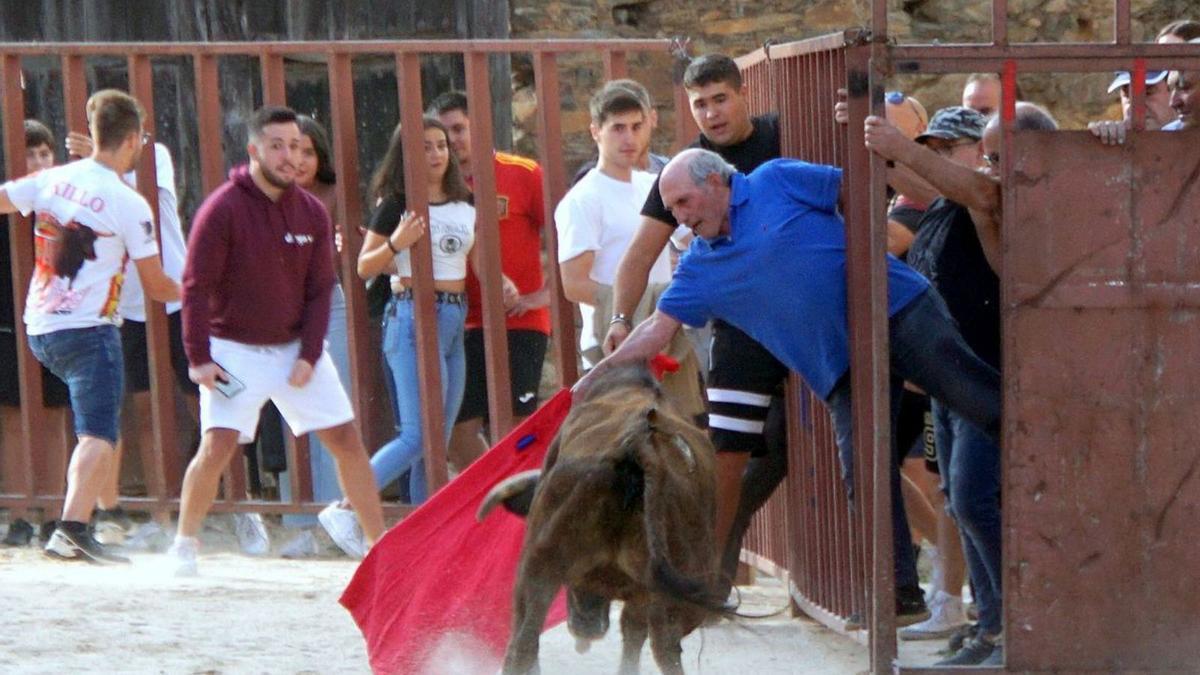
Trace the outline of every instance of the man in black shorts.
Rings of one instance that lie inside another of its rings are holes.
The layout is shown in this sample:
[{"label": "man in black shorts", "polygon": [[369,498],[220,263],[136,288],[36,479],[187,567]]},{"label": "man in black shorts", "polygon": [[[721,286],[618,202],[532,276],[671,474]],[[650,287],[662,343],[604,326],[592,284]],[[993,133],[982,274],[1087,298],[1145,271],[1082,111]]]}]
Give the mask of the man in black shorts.
[{"label": "man in black shorts", "polygon": [[[782,392],[789,370],[760,344],[740,330],[724,322],[714,320],[707,393],[709,404],[709,429],[717,454],[717,538],[725,541],[721,568],[726,582],[731,583],[739,558],[741,543],[753,514],[762,506],[787,474],[786,415]],[[691,146],[714,151],[744,174],[750,172],[762,164],[781,155],[778,115],[749,116],[748,89],[735,62],[727,56],[711,54],[695,58],[685,70],[683,81],[694,120],[702,133]],[[643,222],[619,265],[614,286],[614,314],[603,347],[608,354],[626,338],[633,327],[628,319],[644,291],[649,269],[678,224],[662,200],[657,180],[642,210]],[[902,623],[918,622],[928,616],[920,587],[897,589],[897,615]]]},{"label": "man in black shorts", "polygon": [[[492,151],[498,209],[501,265],[504,275],[513,281],[519,293],[517,303],[507,311],[506,322],[514,424],[537,410],[542,367],[550,334],[549,292],[541,262],[544,209],[541,167],[533,160],[507,153]],[[465,338],[467,374],[464,396],[448,450],[449,459],[459,471],[488,449],[481,433],[488,416],[488,400],[481,298],[479,283],[472,270],[467,271],[468,309]],[[447,126],[451,146],[465,180],[472,185],[473,174],[467,97],[461,91],[450,91],[437,96],[427,111]]]}]

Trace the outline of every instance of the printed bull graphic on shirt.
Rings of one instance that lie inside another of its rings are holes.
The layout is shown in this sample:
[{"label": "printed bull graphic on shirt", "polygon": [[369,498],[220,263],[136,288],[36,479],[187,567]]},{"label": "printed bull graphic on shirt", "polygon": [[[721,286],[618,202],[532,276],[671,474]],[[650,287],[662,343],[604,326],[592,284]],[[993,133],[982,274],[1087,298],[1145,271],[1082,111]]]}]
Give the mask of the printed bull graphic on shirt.
[{"label": "printed bull graphic on shirt", "polygon": [[[97,258],[95,246],[99,238],[115,236],[111,233],[98,232],[92,228],[72,220],[62,224],[49,212],[37,212],[35,227],[35,269],[33,283],[37,291],[35,298],[38,308],[47,313],[68,314],[75,310],[81,303],[83,295],[73,289],[74,281],[85,264]],[[111,302],[106,302],[103,312],[115,311],[115,302],[118,297],[123,275],[118,274],[110,288]]]}]

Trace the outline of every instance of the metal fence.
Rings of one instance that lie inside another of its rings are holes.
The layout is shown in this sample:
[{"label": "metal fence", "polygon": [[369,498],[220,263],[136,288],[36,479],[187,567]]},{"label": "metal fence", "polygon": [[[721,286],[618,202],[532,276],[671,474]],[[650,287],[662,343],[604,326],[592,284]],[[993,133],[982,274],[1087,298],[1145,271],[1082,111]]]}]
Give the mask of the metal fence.
[{"label": "metal fence", "polygon": [[[344,279],[356,279],[355,260],[362,238],[357,227],[365,215],[360,191],[357,126],[352,68],[355,57],[394,56],[405,147],[422,147],[421,57],[432,54],[462,54],[468,97],[474,110],[492,109],[488,57],[518,53],[532,56],[538,101],[553,103],[537,107],[537,137],[545,197],[544,240],[549,251],[557,250],[552,210],[566,190],[567,168],[563,157],[560,58],[581,53],[598,61],[606,79],[626,77],[630,55],[669,60],[673,44],[665,40],[565,40],[483,41],[370,41],[255,43],[0,44],[0,90],[3,96],[3,137],[8,177],[25,174],[23,58],[52,56],[58,60],[68,129],[84,131],[89,57],[125,57],[130,91],[147,108],[146,131],[154,134],[154,58],[191,58],[195,73],[194,109],[198,127],[202,189],[207,195],[225,179],[218,61],[229,56],[258,59],[263,104],[286,104],[285,58],[324,62],[328,76],[334,167],[338,175],[336,222],[346,224],[340,262]],[[20,434],[6,430],[0,467],[0,505],[20,515],[31,509],[61,509],[67,456],[73,443],[66,411],[43,406],[41,368],[27,347],[21,315],[34,263],[30,219],[12,215],[7,246],[11,247],[20,395]],[[154,448],[144,448],[141,456],[148,497],[123,499],[130,508],[146,510],[165,520],[177,506],[185,459],[179,454],[174,385],[169,365],[166,320],[162,305],[153,302],[147,320]],[[507,342],[501,297],[498,228],[479,227],[478,234],[491,431],[497,438],[512,428]],[[392,425],[387,408],[370,402],[382,400],[377,354],[372,348],[362,283],[345,283],[353,403],[362,428]],[[444,428],[436,350],[436,327],[429,239],[417,242],[413,261],[423,428]],[[305,439],[288,438],[288,466],[292,500],[285,502],[248,500],[243,462],[233,462],[214,510],[278,513],[315,512]],[[471,133],[477,216],[480,223],[496,223],[498,210],[492,160],[493,130],[489,114],[474,115]],[[552,292],[553,355],[560,383],[571,384],[577,376],[573,307],[561,294],[555,256],[549,255]],[[424,154],[406,152],[405,175],[409,208],[419,212],[427,209]],[[433,490],[449,480],[443,435],[426,433],[425,464]],[[157,211],[155,153],[144,153],[138,168],[138,189]],[[686,111],[686,98],[676,92],[675,140],[690,138],[695,127]],[[403,515],[409,508],[392,506],[391,516]]]}]

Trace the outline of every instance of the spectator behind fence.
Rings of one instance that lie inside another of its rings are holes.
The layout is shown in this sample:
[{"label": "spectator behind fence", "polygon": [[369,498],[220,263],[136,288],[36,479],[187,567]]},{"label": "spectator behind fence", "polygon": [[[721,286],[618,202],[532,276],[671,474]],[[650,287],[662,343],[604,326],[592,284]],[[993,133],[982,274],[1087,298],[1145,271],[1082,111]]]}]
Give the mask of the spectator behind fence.
[{"label": "spectator behind fence", "polygon": [[[557,252],[565,295],[570,301],[587,305],[595,315],[593,322],[599,342],[612,310],[612,285],[618,263],[633,237],[639,222],[638,207],[643,203],[655,179],[653,174],[634,169],[643,148],[640,138],[649,119],[644,103],[625,86],[608,83],[594,94],[590,102],[590,130],[599,152],[599,162],[564,197],[554,212],[559,235]],[[669,354],[679,362],[681,369],[664,377],[663,387],[678,411],[690,420],[703,419],[704,407],[698,363],[689,341],[682,333],[673,337]],[[635,323],[646,317],[671,278],[670,256],[662,249],[649,275],[648,288],[631,319]]]},{"label": "spectator behind fence", "polygon": [[[9,220],[7,216],[0,216],[0,308],[0,431],[4,436],[1,442],[7,448],[20,447],[22,429],[17,348],[18,347],[12,273],[11,251],[9,245]],[[54,167],[55,162],[55,138],[51,130],[39,120],[28,119],[24,121],[26,155],[26,175]],[[39,364],[42,379],[43,401],[46,406],[60,408],[68,405],[67,386],[45,367]],[[11,522],[2,544],[9,546],[25,546],[33,539],[34,527],[22,518],[16,518]],[[48,538],[53,531],[54,520],[48,519],[42,523],[43,538]]]},{"label": "spectator behind fence", "polygon": [[[301,131],[299,158],[296,168],[296,184],[314,195],[322,202],[334,223],[333,265],[337,278],[332,289],[329,320],[326,335],[326,350],[337,369],[342,386],[348,392],[352,391],[345,294],[342,285],[340,259],[338,254],[341,249],[343,226],[337,222],[336,176],[328,133],[320,123],[307,115],[297,115],[297,122]],[[342,498],[333,457],[315,432],[308,435],[309,447],[309,463],[313,500],[320,503],[328,503]],[[299,534],[281,547],[280,554],[285,557],[303,557],[320,553],[320,548],[311,530],[317,523],[315,516],[304,514],[284,514],[282,521],[285,527],[302,529]],[[292,499],[290,479],[281,475],[279,485],[281,498],[286,501]],[[299,466],[288,470],[300,470]]]},{"label": "spectator behind fence", "polygon": [[[738,325],[802,376],[814,393],[825,401],[832,417],[844,477],[854,503],[859,503],[852,489],[854,472],[845,271],[845,226],[838,212],[841,169],[790,160],[774,160],[743,176],[713,152],[691,148],[674,158],[660,177],[661,196],[677,220],[691,228],[696,236],[653,315],[638,326],[615,352],[580,380],[576,391],[584,393],[599,374],[614,366],[651,357],[665,345],[682,321],[697,326],[714,316]],[[947,314],[941,298],[922,277],[889,254],[887,261],[892,401],[897,402],[903,380],[908,380],[947,403],[996,437],[1000,428],[999,374],[970,351]],[[917,575],[900,488],[898,465],[892,461],[891,482],[896,583],[898,588],[916,587]]]},{"label": "spectator behind fence", "polygon": [[[393,402],[399,434],[376,452],[370,460],[377,489],[382,489],[409,471],[409,493],[412,504],[422,504],[429,495],[423,454],[425,433],[443,433],[447,442],[462,399],[466,372],[464,341],[467,296],[465,292],[468,261],[475,265],[476,215],[469,190],[459,171],[457,160],[451,151],[448,129],[436,118],[426,117],[423,122],[424,158],[428,165],[429,220],[406,209],[403,175],[404,151],[400,126],[393,132],[387,153],[371,182],[372,194],[381,200],[374,212],[358,258],[358,274],[366,280],[390,268],[399,278],[402,288],[389,302],[383,325],[383,351],[394,385]],[[411,247],[428,231],[432,253],[438,360],[440,366],[444,428],[440,430],[423,429],[411,256]],[[363,555],[362,536],[345,504],[335,502],[320,513],[320,520],[337,544],[350,555]],[[504,277],[506,306],[511,307],[518,297],[514,283]]]},{"label": "spectator behind fence", "polygon": [[[929,208],[909,255],[909,262],[934,283],[973,351],[994,368],[1000,367],[1000,287],[995,271],[999,260],[998,233],[1000,198],[997,176],[998,115],[985,133],[985,117],[967,108],[947,108],[936,113],[926,134],[911,142],[884,120],[872,116],[866,120],[866,146],[884,158],[910,166],[944,196]],[[970,637],[955,654],[937,665],[1003,665],[1000,488],[1000,452],[996,437],[934,394],[935,433],[942,479],[952,512],[962,531],[967,562],[979,610],[979,621]],[[1045,111],[1029,103],[1017,103],[1016,129],[1056,129],[1056,124]],[[993,169],[991,176],[978,172],[983,157]]]},{"label": "spectator behind fence", "polygon": [[[1170,104],[1178,115],[1177,125],[1169,130],[1195,129],[1200,128],[1200,101],[1197,97],[1197,93],[1200,88],[1200,69],[1194,70],[1176,70],[1171,72],[1168,78],[1168,85],[1170,92]],[[1189,39],[1189,43],[1200,44],[1200,38]]]},{"label": "spectator behind fence", "polygon": [[[651,152],[651,143],[653,132],[657,127],[658,117],[648,90],[638,81],[627,78],[608,81],[605,86],[622,87],[638,98],[646,112],[646,121],[639,129],[636,135],[640,149],[634,164],[635,169],[657,175],[668,161],[668,157]],[[572,188],[590,171],[598,165],[598,156],[581,165],[572,178],[571,183]]]},{"label": "spectator behind fence", "polygon": [[329,319],[329,303],[335,278],[332,266],[333,233],[329,215],[318,199],[294,184],[302,134],[291,109],[267,105],[255,112],[247,124],[249,165],[233,168],[230,179],[206,198],[193,222],[184,277],[184,337],[192,380],[201,386],[202,442],[184,477],[178,531],[170,553],[178,575],[196,575],[198,542],[195,538],[216,494],[221,474],[243,443],[255,432],[261,408],[269,400],[274,401],[295,434],[316,431],[334,456],[341,485],[357,513],[367,541],[373,543],[384,531],[382,512],[364,446],[354,422],[354,412],[323,343]]},{"label": "spectator behind fence", "polygon": [[113,554],[93,538],[88,523],[112,465],[118,433],[123,368],[117,307],[126,259],[134,259],[147,295],[161,302],[179,300],[179,286],[162,272],[150,205],[119,178],[135,167],[148,138],[143,131],[144,110],[136,99],[116,90],[103,90],[91,96],[93,153],[89,158],[3,184],[0,188],[0,213],[34,213],[35,264],[24,315],[30,347],[36,358],[68,384],[77,442],[70,461],[62,517],[44,549],[50,557],[105,563],[129,563],[127,558]]},{"label": "spectator behind fence", "polygon": [[[549,288],[541,257],[545,219],[542,169],[536,162],[522,157],[492,150],[499,223],[480,223],[485,227],[496,227],[499,233],[501,271],[515,283],[519,296],[515,303],[506,307],[506,326],[509,356],[508,362],[513,423],[518,423],[537,409],[542,370],[550,335]],[[465,344],[467,378],[462,402],[448,448],[448,458],[460,471],[487,450],[489,444],[483,435],[483,427],[490,419],[484,342],[482,302],[478,277],[468,267],[466,282],[468,303]],[[474,173],[467,97],[461,91],[450,91],[438,96],[429,107],[429,114],[437,117],[448,129],[452,150],[468,187],[472,186]]]}]

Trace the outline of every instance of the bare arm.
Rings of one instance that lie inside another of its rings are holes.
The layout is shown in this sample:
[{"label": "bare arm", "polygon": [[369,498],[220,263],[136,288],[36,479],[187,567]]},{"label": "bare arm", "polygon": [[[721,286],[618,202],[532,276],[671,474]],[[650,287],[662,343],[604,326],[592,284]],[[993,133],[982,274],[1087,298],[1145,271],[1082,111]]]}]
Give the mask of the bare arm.
[{"label": "bare arm", "polygon": [[11,201],[6,191],[0,189],[0,214],[10,214],[18,211],[18,209]]},{"label": "bare arm", "polygon": [[665,349],[682,323],[661,311],[656,310],[652,315],[636,327],[615,351],[601,361],[573,386],[573,396],[579,397],[585,394],[599,374],[614,367],[627,364],[646,361]]},{"label": "bare arm", "polygon": [[145,294],[154,300],[162,303],[173,302],[181,299],[181,290],[180,285],[166,275],[162,269],[161,260],[157,254],[143,258],[134,260],[135,265]]},{"label": "bare arm", "polygon": [[906,165],[899,164],[887,170],[887,182],[896,192],[922,204],[928,204],[935,200],[939,197],[939,192],[925,180]]},{"label": "bare arm", "polygon": [[590,278],[590,273],[593,266],[595,255],[595,251],[585,251],[585,252],[567,261],[560,263],[560,271],[562,279],[564,296],[572,302],[595,305],[599,286],[595,281]]},{"label": "bare arm", "polygon": [[[425,232],[425,219],[411,211],[403,217],[391,235],[387,237],[372,231],[366,232],[357,262],[357,272],[362,279],[369,279],[387,270],[393,259],[394,251],[409,249]],[[388,243],[390,239],[391,245],[390,249]]]},{"label": "bare arm", "polygon": [[[667,224],[649,217],[643,217],[639,228],[619,264],[614,284],[613,295],[613,313],[632,316],[645,291],[650,271],[673,231]],[[618,322],[610,325],[603,347],[605,352],[611,352],[625,340],[629,334],[629,326]]]}]

